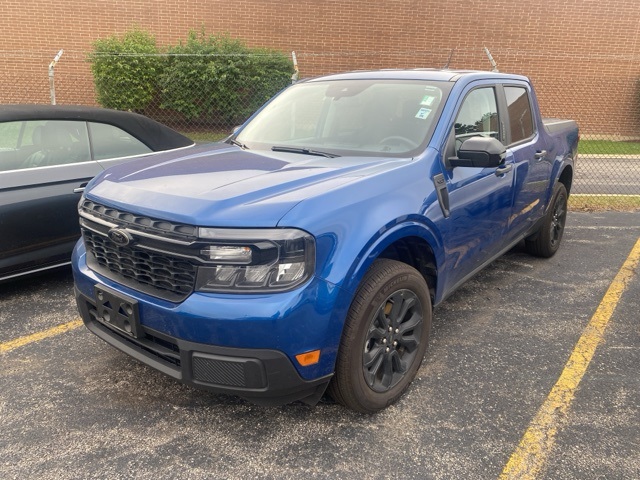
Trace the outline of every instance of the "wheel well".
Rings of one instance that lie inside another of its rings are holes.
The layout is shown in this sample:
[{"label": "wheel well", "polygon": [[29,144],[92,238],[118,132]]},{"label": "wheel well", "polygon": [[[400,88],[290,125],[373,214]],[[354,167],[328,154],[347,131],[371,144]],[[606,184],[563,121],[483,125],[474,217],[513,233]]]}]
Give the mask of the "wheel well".
[{"label": "wheel well", "polygon": [[429,244],[423,239],[419,237],[407,237],[399,240],[388,246],[379,256],[379,258],[386,258],[402,262],[418,270],[425,279],[430,291],[432,302],[434,301],[437,281],[437,269],[433,252]]},{"label": "wheel well", "polygon": [[567,166],[562,172],[560,176],[559,181],[561,183],[565,186],[568,196],[569,194],[571,189],[573,172],[572,173],[572,168],[571,166]]}]

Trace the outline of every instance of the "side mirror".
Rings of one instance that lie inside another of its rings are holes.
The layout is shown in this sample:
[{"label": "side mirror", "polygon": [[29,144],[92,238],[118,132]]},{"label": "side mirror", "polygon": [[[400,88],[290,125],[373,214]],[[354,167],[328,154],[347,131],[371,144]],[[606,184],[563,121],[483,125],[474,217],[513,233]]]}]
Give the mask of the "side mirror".
[{"label": "side mirror", "polygon": [[484,168],[498,167],[504,160],[506,156],[506,148],[500,141],[492,137],[475,136],[464,141],[458,151],[458,156],[448,158],[448,163],[452,168],[458,166]]},{"label": "side mirror", "polygon": [[234,134],[243,126],[241,125],[237,125],[233,127],[232,132],[231,134],[233,135]]}]

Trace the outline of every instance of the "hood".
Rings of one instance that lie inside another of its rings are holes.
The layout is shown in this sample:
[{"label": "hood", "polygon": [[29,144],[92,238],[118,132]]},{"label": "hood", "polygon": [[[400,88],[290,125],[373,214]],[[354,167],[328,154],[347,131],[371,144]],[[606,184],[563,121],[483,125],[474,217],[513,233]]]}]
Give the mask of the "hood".
[{"label": "hood", "polygon": [[224,144],[210,144],[191,148],[186,156],[183,152],[169,152],[147,157],[110,168],[92,181],[84,194],[89,199],[143,215],[193,225],[227,227],[273,227],[292,208],[304,199],[323,193],[357,179],[395,168],[408,160],[364,157],[345,157],[329,158],[288,153],[246,151]]}]

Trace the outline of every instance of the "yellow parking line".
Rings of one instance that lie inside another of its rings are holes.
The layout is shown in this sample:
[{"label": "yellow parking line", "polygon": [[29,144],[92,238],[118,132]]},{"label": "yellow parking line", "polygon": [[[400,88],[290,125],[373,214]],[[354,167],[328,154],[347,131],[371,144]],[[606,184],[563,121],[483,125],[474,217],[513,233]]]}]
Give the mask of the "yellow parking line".
[{"label": "yellow parking line", "polygon": [[577,388],[597,348],[603,337],[604,331],[622,295],[640,262],[640,239],[639,239],[611,284],[597,309],[576,345],[560,377],[527,429],[519,444],[501,473],[500,479],[534,479],[542,470],[555,441],[556,434],[561,426]]},{"label": "yellow parking line", "polygon": [[80,319],[76,319],[67,323],[56,326],[46,330],[12,340],[4,343],[0,343],[0,354],[6,353],[23,346],[35,342],[64,333],[65,332],[80,327],[83,323]]}]

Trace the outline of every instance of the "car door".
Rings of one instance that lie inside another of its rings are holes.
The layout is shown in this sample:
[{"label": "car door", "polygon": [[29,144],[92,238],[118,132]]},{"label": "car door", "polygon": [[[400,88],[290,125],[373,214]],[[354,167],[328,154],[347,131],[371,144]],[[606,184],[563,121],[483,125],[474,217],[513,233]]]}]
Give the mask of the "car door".
[{"label": "car door", "polygon": [[457,110],[443,159],[443,174],[448,195],[449,213],[445,229],[446,261],[449,272],[445,289],[449,292],[500,252],[504,246],[504,235],[512,208],[512,197],[513,173],[511,163],[505,162],[497,168],[458,167],[452,168],[447,161],[448,157],[455,156],[466,139],[477,135],[493,137],[502,141],[504,137],[502,130],[496,85],[480,84],[467,90]]},{"label": "car door", "polygon": [[82,121],[42,120],[7,122],[15,125],[2,125],[3,132],[15,132],[15,143],[11,151],[11,158],[0,156],[0,278],[6,278],[27,271],[32,271],[69,262],[71,249],[79,237],[77,206],[82,189],[90,179],[102,170],[99,164],[91,159],[86,123]]},{"label": "car door", "polygon": [[549,158],[552,153],[537,130],[536,116],[532,108],[531,88],[523,82],[519,84],[504,84],[503,89],[506,109],[505,122],[507,129],[507,159],[514,167],[513,209],[508,227],[507,236],[508,241],[514,240],[528,231],[543,214],[544,198],[548,187],[551,170],[551,162]]}]

